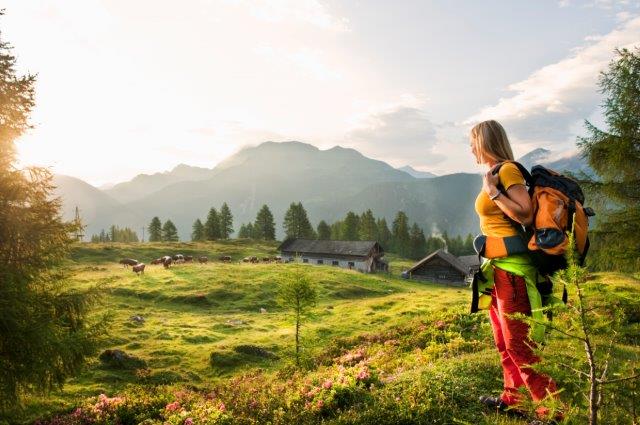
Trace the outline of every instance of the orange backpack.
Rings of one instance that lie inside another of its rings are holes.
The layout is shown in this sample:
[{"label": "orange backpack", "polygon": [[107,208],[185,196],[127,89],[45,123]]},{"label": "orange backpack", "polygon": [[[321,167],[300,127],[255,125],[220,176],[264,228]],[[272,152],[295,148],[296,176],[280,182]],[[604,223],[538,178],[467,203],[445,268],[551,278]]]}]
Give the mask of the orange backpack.
[{"label": "orange backpack", "polygon": [[[576,181],[540,165],[532,166],[531,173],[519,163],[514,161],[526,181],[532,201],[534,216],[532,225],[527,228],[507,217],[516,228],[526,244],[536,267],[541,274],[548,275],[567,266],[564,254],[568,245],[568,235],[573,227],[580,264],[583,265],[589,248],[588,227],[588,217],[595,215],[592,209],[583,207],[585,198],[582,190]],[[494,170],[494,174],[499,171],[500,165]],[[503,190],[499,185],[498,189]]]}]

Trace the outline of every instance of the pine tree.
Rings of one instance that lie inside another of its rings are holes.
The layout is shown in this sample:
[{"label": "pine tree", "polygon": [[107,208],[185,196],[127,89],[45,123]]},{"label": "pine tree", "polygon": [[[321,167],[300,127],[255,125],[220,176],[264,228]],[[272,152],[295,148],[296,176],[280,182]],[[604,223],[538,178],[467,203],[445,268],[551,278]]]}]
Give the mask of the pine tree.
[{"label": "pine tree", "polygon": [[408,217],[403,211],[399,211],[396,216],[392,225],[392,245],[395,253],[405,257],[410,254],[410,242],[408,222]]},{"label": "pine tree", "polygon": [[238,236],[236,236],[240,239],[245,238],[249,238],[249,236],[247,231],[247,227],[243,222],[240,227],[238,232]]},{"label": "pine tree", "polygon": [[164,224],[162,228],[162,240],[166,242],[174,242],[179,241],[179,239],[176,226],[172,222],[171,220],[167,220]]},{"label": "pine tree", "polygon": [[359,234],[358,230],[359,222],[359,218],[353,211],[349,211],[346,215],[342,223],[342,230],[341,239],[344,240],[356,241],[359,240]]},{"label": "pine tree", "polygon": [[297,203],[299,204],[291,203],[289,208],[285,214],[283,226],[286,234],[286,238],[296,238],[315,239],[315,232],[309,221],[306,210],[304,208],[301,202]]},{"label": "pine tree", "polygon": [[228,239],[233,232],[234,231],[233,226],[233,216],[226,202],[221,207],[219,218],[221,239]]},{"label": "pine tree", "polygon": [[342,236],[342,230],[343,222],[339,220],[333,223],[332,223],[330,227],[331,231],[330,239],[333,240],[340,240]]},{"label": "pine tree", "polygon": [[151,221],[148,227],[149,236],[148,238],[149,242],[158,242],[162,240],[162,224],[159,217],[155,216]]},{"label": "pine tree", "polygon": [[194,241],[201,241],[205,240],[205,231],[204,226],[199,218],[198,217],[193,224],[192,229],[191,240]]},{"label": "pine tree", "polygon": [[359,239],[366,241],[377,240],[377,227],[375,218],[371,210],[369,209],[361,215],[359,222]]},{"label": "pine tree", "polygon": [[211,241],[215,240],[220,239],[221,235],[220,226],[220,220],[219,215],[216,209],[212,207],[209,212],[206,221],[204,225],[205,229],[205,235],[206,239]]},{"label": "pine tree", "polygon": [[429,253],[429,254],[445,247],[445,241],[441,238],[443,237],[435,236],[431,236],[427,239],[427,243],[426,252]]},{"label": "pine tree", "polygon": [[270,210],[267,205],[263,205],[256,217],[255,223],[252,228],[253,238],[257,239],[268,240],[275,240],[275,224],[273,216]]},{"label": "pine tree", "polygon": [[317,228],[317,236],[319,240],[327,240],[331,239],[331,229],[327,223],[323,220],[321,220],[318,225]]},{"label": "pine tree", "polygon": [[96,337],[99,329],[90,322],[88,313],[95,296],[78,288],[70,288],[68,284],[69,271],[65,262],[75,241],[74,233],[79,231],[79,224],[62,221],[61,201],[54,194],[53,176],[47,169],[34,167],[19,170],[15,161],[15,140],[30,128],[29,115],[35,104],[35,75],[18,76],[15,69],[16,61],[9,44],[0,40],[0,271],[0,416],[19,406],[19,397],[35,391],[46,391],[62,386],[66,379],[79,371],[85,362],[97,350]]},{"label": "pine tree", "polygon": [[381,218],[377,220],[376,229],[377,227],[377,234],[376,239],[381,245],[385,249],[391,249],[391,241],[392,237],[391,233],[389,229],[385,218]]},{"label": "pine tree", "polygon": [[411,227],[409,236],[410,240],[410,258],[415,259],[420,259],[426,256],[426,241],[424,233],[422,229],[415,222]]},{"label": "pine tree", "polygon": [[599,202],[598,214],[596,218],[596,228],[592,232],[593,245],[589,261],[602,269],[617,269],[623,271],[637,271],[640,267],[640,185],[640,47],[633,51],[623,49],[617,51],[617,58],[611,61],[607,70],[600,75],[599,85],[605,97],[603,108],[607,131],[599,129],[588,121],[584,122],[589,135],[578,140],[583,155],[597,175],[596,179],[583,176],[590,195],[594,195]]},{"label": "pine tree", "polygon": [[472,234],[468,234],[464,242],[464,253],[461,255],[472,255],[476,252],[475,251],[473,243],[474,238]]}]

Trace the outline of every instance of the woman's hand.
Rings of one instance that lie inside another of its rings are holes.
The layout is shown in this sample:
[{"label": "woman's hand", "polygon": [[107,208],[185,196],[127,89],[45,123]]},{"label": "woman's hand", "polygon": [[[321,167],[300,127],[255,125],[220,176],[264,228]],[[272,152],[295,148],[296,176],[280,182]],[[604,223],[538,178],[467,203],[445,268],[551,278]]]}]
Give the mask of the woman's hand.
[{"label": "woman's hand", "polygon": [[494,166],[488,171],[487,171],[483,177],[483,189],[490,197],[494,195],[498,192],[497,186],[499,183],[499,173],[493,174]]}]

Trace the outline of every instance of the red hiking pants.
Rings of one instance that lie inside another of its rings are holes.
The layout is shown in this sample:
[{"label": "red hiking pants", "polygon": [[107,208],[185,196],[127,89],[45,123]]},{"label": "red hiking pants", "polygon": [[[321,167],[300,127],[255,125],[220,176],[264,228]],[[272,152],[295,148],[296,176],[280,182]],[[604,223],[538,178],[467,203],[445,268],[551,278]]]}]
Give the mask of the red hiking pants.
[{"label": "red hiking pants", "polygon": [[549,394],[556,392],[556,384],[550,377],[536,372],[529,366],[539,361],[532,349],[536,344],[528,337],[529,325],[521,321],[506,317],[510,314],[519,313],[530,315],[531,311],[524,278],[514,275],[494,266],[494,287],[492,293],[492,303],[490,309],[490,317],[496,346],[501,356],[504,380],[504,390],[501,397],[506,404],[511,405],[519,403],[521,395],[518,391],[519,387],[526,386],[535,402],[542,400]]}]

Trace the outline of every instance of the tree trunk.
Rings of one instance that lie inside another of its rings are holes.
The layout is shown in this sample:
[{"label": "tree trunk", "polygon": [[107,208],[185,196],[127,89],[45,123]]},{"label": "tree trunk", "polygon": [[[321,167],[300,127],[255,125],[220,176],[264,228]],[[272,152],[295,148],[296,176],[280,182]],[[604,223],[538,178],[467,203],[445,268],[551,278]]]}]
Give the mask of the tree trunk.
[{"label": "tree trunk", "polygon": [[596,367],[592,349],[588,337],[585,341],[585,348],[589,364],[590,373],[589,374],[590,387],[589,402],[589,425],[597,425],[599,402],[599,396],[598,379],[596,375]]}]

